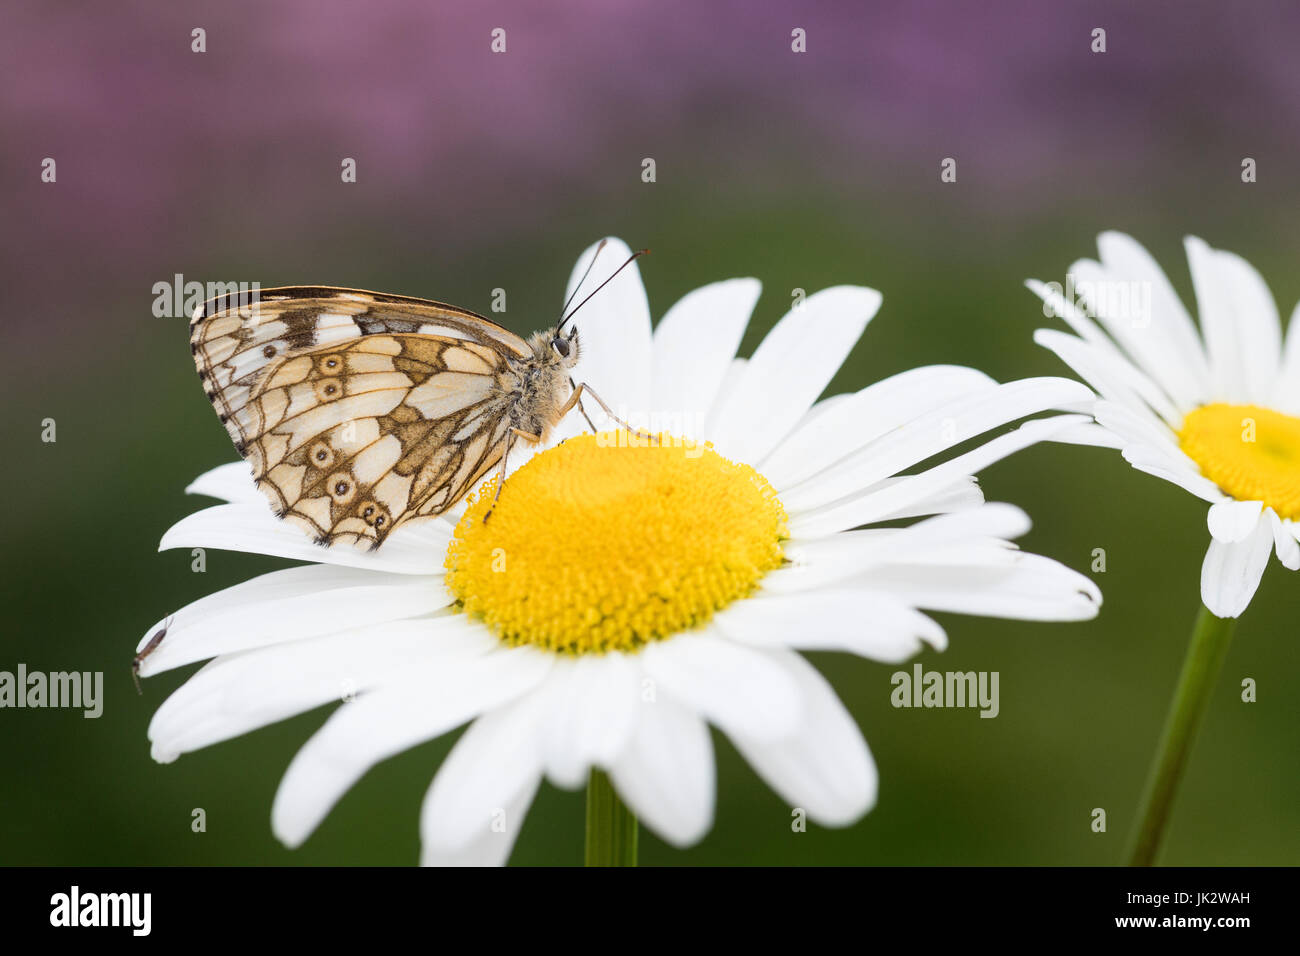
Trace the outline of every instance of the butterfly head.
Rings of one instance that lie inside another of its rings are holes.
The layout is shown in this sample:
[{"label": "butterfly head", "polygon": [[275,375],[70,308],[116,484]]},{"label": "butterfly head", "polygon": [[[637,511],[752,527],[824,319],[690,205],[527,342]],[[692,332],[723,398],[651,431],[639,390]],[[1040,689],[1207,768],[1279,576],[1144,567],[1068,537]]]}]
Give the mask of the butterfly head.
[{"label": "butterfly head", "polygon": [[566,333],[557,328],[550,339],[550,348],[554,355],[564,367],[570,368],[577,364],[580,351],[577,327],[571,327]]},{"label": "butterfly head", "polygon": [[[534,369],[554,369],[566,373],[577,366],[581,350],[576,328],[561,329],[552,328],[537,331],[529,338],[528,343],[533,356],[531,364]],[[567,380],[567,373],[561,379]]]},{"label": "butterfly head", "polygon": [[[649,253],[649,249],[643,249],[633,253],[576,306],[570,311],[568,307],[584,284],[600,253],[606,245],[606,240],[601,240],[581,277],[575,285],[562,310],[563,316],[549,336],[549,347],[551,354],[545,358],[569,370],[577,364],[580,352],[576,327],[571,327],[566,334],[565,326],[579,310],[630,264],[640,257]],[[542,349],[534,348],[538,358],[542,358]]]}]

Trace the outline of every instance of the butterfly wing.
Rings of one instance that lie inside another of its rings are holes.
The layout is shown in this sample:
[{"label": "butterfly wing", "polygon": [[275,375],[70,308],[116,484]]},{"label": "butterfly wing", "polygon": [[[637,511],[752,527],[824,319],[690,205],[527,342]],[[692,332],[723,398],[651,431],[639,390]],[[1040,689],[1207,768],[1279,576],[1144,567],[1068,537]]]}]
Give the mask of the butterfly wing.
[{"label": "butterfly wing", "polygon": [[395,527],[412,518],[439,514],[459,501],[500,458],[508,432],[513,383],[509,361],[530,356],[525,341],[481,316],[438,302],[345,289],[296,287],[261,291],[254,297],[212,300],[196,313],[191,327],[191,345],[201,381],[220,418],[277,514],[305,528],[318,542],[379,545]]}]

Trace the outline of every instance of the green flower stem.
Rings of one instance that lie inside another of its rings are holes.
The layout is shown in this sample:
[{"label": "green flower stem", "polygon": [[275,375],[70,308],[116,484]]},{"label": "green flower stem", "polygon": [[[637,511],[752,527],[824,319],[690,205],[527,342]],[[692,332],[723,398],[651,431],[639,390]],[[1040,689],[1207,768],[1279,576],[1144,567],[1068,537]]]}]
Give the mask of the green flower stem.
[{"label": "green flower stem", "polygon": [[585,866],[637,866],[638,823],[636,815],[621,801],[605,772],[592,768],[587,789]]},{"label": "green flower stem", "polygon": [[1203,606],[1197,618],[1171,707],[1167,717],[1156,758],[1150,772],[1140,807],[1140,822],[1132,843],[1129,859],[1132,866],[1150,866],[1154,864],[1199,722],[1206,709],[1233,633],[1235,620],[1218,618]]}]

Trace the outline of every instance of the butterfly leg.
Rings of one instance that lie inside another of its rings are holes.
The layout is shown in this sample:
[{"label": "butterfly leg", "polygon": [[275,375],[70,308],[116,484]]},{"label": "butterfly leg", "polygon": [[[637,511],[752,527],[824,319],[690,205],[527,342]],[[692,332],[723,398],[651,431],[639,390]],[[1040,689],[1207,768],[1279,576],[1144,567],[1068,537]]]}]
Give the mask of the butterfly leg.
[{"label": "butterfly leg", "polygon": [[521,438],[535,444],[541,441],[541,436],[530,433],[517,428],[511,427],[509,431],[510,435],[503,453],[501,467],[492,503],[483,519],[483,523],[486,524],[496,505],[506,478],[508,457],[516,437]]},{"label": "butterfly leg", "polygon": [[[627,431],[649,441],[659,444],[659,436],[652,435],[632,426],[614,414],[609,407],[589,385],[583,383],[578,385],[560,411],[560,418],[576,405],[581,408],[580,397],[584,391],[593,398],[609,417]],[[586,418],[585,408],[583,413]]]},{"label": "butterfly leg", "polygon": [[569,402],[565,405],[560,414],[560,418],[570,409],[575,402],[587,424],[593,434],[598,434],[598,430],[580,402],[576,397],[579,389],[577,384],[571,376],[569,380],[573,391]]},{"label": "butterfly leg", "polygon": [[485,526],[495,508],[506,478],[508,457],[515,440],[517,429],[511,428],[502,457],[500,470],[498,474],[497,484],[492,503],[489,507],[482,520]]}]

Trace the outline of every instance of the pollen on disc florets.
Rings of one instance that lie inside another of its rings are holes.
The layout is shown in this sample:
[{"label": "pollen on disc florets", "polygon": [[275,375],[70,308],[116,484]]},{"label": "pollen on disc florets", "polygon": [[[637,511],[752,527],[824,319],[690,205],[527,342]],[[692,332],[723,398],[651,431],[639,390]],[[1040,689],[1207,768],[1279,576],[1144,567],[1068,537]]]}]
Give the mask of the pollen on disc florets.
[{"label": "pollen on disc florets", "polygon": [[1201,472],[1227,494],[1241,501],[1261,501],[1283,518],[1300,519],[1300,419],[1258,406],[1215,403],[1198,408],[1186,415],[1179,436],[1180,449],[1200,466]]},{"label": "pollen on disc florets", "polygon": [[495,480],[487,483],[469,505],[455,531],[445,559],[447,585],[465,612],[482,620],[502,641],[569,653],[628,651],[705,623],[717,611],[753,592],[763,575],[782,564],[787,516],[772,487],[754,468],[726,460],[710,447],[660,435],[657,444],[618,432],[576,437],[534,457],[510,477],[494,507]]}]

